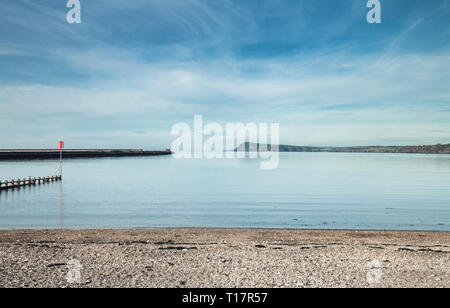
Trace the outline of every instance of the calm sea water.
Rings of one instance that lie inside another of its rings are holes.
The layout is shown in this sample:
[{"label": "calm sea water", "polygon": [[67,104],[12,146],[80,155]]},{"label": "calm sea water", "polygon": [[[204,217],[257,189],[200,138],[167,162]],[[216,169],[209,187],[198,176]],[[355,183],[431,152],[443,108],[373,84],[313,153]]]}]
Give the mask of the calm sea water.
[{"label": "calm sea water", "polygon": [[[353,153],[280,153],[280,168],[273,170],[259,170],[259,160],[179,160],[168,156],[156,157],[92,159],[68,160],[64,162],[64,181],[0,193],[0,229],[45,228],[130,228],[187,227],[364,229],[437,230],[450,232],[450,155],[371,154]],[[0,178],[5,179],[51,175],[57,167],[58,161],[4,162],[0,163]]]}]

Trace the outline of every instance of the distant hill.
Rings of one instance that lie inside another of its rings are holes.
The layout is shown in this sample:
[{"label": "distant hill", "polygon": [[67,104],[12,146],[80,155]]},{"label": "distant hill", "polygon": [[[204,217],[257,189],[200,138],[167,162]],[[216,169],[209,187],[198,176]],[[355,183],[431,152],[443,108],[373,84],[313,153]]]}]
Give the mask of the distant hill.
[{"label": "distant hill", "polygon": [[[404,146],[364,146],[342,147],[316,147],[306,146],[284,145],[279,145],[279,152],[347,152],[370,153],[405,153],[428,154],[450,154],[450,144],[438,144],[436,145]],[[260,147],[263,150],[267,148],[271,150],[271,145],[258,144],[246,142],[237,147],[234,151],[242,151],[249,152],[250,150],[255,151],[260,151]]]}]

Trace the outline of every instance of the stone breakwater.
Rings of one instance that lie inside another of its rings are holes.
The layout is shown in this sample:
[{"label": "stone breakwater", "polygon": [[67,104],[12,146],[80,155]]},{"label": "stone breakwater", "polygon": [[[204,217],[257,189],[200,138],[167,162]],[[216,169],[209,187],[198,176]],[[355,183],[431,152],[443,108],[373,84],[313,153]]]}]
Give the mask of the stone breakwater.
[{"label": "stone breakwater", "polygon": [[[170,155],[173,153],[169,150],[155,151],[133,150],[126,150],[122,149],[118,150],[110,149],[105,149],[101,150],[63,150],[63,159],[78,158],[87,158],[110,157],[119,157],[142,156]],[[0,160],[19,160],[42,159],[60,159],[60,150],[0,150]]]}]

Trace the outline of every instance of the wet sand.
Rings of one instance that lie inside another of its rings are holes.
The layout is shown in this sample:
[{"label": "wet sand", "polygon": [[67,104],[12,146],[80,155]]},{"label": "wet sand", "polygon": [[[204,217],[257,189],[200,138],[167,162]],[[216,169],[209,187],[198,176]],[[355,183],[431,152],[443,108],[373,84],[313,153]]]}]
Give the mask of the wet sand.
[{"label": "wet sand", "polygon": [[[257,287],[450,287],[450,233],[375,231],[275,230],[188,229],[129,230],[46,230],[0,231],[0,287]],[[67,274],[71,269],[69,260],[78,260],[82,266],[80,283],[68,283]]]}]

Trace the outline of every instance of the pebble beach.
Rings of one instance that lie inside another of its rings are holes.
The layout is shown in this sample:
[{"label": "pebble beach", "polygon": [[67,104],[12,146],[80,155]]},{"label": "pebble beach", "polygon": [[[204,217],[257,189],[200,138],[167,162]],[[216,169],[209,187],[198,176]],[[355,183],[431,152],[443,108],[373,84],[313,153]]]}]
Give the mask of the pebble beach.
[{"label": "pebble beach", "polygon": [[[0,287],[49,287],[68,288],[113,287],[202,288],[207,287],[230,288],[241,287],[258,288],[289,287],[297,288],[316,287],[450,287],[450,232],[356,231],[308,230],[275,230],[193,229],[128,230],[34,230],[0,231]],[[74,259],[80,264],[80,278],[78,282],[68,281],[67,274]]]}]

